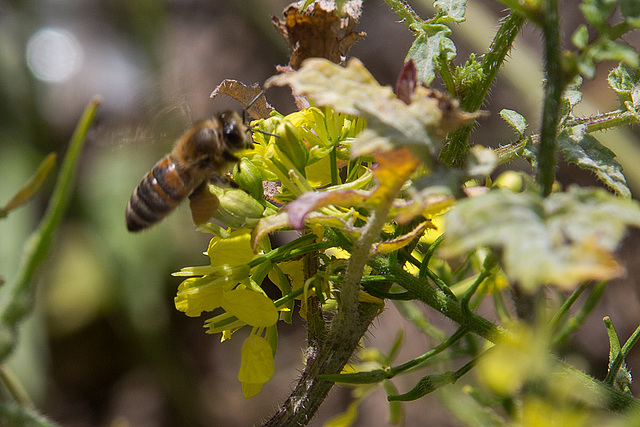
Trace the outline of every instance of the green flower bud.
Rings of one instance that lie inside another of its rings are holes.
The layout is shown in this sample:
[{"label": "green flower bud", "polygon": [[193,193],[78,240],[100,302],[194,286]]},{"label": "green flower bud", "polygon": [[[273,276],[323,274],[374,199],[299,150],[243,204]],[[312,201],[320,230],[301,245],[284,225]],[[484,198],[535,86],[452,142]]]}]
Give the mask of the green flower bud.
[{"label": "green flower bud", "polygon": [[250,193],[253,198],[258,199],[262,198],[264,192],[262,175],[260,169],[254,165],[251,161],[246,158],[242,158],[238,166],[234,169],[233,178],[235,182]]},{"label": "green flower bud", "polygon": [[249,222],[259,219],[263,217],[264,207],[258,201],[241,189],[233,188],[223,188],[214,186],[210,186],[210,191],[217,196],[220,201],[220,205],[214,217],[227,226],[234,228],[242,227]]},{"label": "green flower bud", "polygon": [[296,127],[292,124],[288,122],[283,123],[284,132],[280,132],[281,138],[276,143],[279,149],[290,159],[293,164],[303,175],[307,164],[309,155],[307,147],[302,140]]}]

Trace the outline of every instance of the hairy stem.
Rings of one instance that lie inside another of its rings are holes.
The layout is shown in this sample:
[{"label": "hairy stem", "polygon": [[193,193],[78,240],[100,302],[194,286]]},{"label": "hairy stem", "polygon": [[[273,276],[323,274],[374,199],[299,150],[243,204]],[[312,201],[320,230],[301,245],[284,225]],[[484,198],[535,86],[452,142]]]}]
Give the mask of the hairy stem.
[{"label": "hairy stem", "polygon": [[[465,111],[473,112],[480,109],[495,77],[508,54],[515,38],[521,29],[525,19],[523,16],[513,13],[504,20],[482,61],[483,78],[464,90],[460,95],[461,108]],[[475,122],[472,122],[450,133],[440,155],[441,160],[449,166],[460,167],[464,164],[469,148],[468,141]]]},{"label": "hairy stem", "polygon": [[540,144],[538,155],[539,162],[537,180],[541,186],[543,195],[548,196],[551,192],[555,177],[555,159],[556,139],[563,88],[563,83],[561,61],[558,0],[545,0],[545,16],[543,26],[545,53],[545,66],[546,78],[544,90],[545,96],[542,121],[542,126],[540,134]]},{"label": "hairy stem", "polygon": [[[380,310],[380,305],[358,303],[363,271],[368,262],[372,244],[379,238],[380,232],[387,218],[395,194],[392,190],[371,215],[360,237],[353,245],[350,258],[340,290],[338,301],[338,310],[325,339],[319,339],[320,332],[316,330],[310,337],[306,366],[294,390],[275,415],[263,425],[268,426],[287,426],[306,425],[313,416],[332,388],[334,382],[318,380],[319,376],[325,374],[339,374],[353,353],[367,329]],[[400,180],[397,190],[404,181]]]}]

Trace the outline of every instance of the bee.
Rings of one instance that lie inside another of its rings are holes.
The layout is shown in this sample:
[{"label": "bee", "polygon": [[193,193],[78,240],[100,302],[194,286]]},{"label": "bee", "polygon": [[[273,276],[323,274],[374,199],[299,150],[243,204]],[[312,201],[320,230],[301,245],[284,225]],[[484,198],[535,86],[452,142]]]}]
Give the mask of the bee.
[{"label": "bee", "polygon": [[130,232],[138,232],[160,222],[189,195],[193,219],[196,224],[204,222],[212,216],[218,208],[219,200],[209,192],[207,186],[210,181],[225,181],[223,174],[240,160],[234,155],[237,151],[254,147],[250,127],[246,125],[240,115],[233,111],[225,111],[212,118],[198,122],[181,136],[170,153],[160,160],[155,165],[143,178],[130,197],[125,213],[127,227]]}]

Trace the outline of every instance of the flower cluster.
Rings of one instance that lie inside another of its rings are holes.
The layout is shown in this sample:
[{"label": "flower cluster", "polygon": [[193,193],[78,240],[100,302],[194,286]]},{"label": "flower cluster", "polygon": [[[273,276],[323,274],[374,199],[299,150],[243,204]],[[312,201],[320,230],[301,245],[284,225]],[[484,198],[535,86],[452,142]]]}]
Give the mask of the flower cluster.
[{"label": "flower cluster", "polygon": [[[203,225],[199,229],[214,234],[206,253],[211,265],[185,268],[173,275],[188,277],[180,284],[175,301],[176,308],[189,316],[198,317],[204,312],[215,314],[204,322],[209,334],[222,333],[223,342],[242,326],[251,326],[251,332],[244,342],[239,377],[246,398],[256,395],[274,373],[273,357],[277,347],[276,322],[281,319],[290,323],[295,299],[303,299],[301,315],[305,315],[305,294],[312,293],[325,302],[330,301],[332,284],[327,275],[321,280],[304,273],[304,260],[301,255],[323,249],[322,262],[324,268],[341,256],[322,240],[322,224],[347,227],[359,218],[357,210],[331,207],[321,209],[311,229],[316,233],[303,235],[278,248],[272,248],[268,240],[257,238],[255,230],[260,221],[268,221],[268,229],[290,228],[285,217],[277,217],[278,208],[310,191],[363,190],[372,186],[373,177],[366,159],[349,160],[348,151],[350,142],[363,128],[363,120],[324,108],[312,107],[286,116],[275,113],[272,117],[252,123],[255,149],[241,153],[242,160],[233,173],[234,180],[241,188],[223,188],[211,184],[208,190],[220,200],[220,206],[214,217],[222,226],[211,223]],[[274,302],[261,287],[267,277],[279,288],[282,297]]]}]

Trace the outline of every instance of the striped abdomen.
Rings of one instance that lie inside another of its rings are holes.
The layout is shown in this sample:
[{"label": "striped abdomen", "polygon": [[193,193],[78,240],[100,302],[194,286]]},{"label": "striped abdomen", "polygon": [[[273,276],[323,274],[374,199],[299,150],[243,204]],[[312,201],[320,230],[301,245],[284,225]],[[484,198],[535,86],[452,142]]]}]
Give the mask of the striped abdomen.
[{"label": "striped abdomen", "polygon": [[131,196],[125,212],[127,226],[128,230],[133,232],[142,230],[158,222],[166,216],[198,186],[201,182],[195,182],[187,176],[185,177],[176,166],[170,154],[156,163],[152,169],[142,180]]}]

